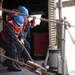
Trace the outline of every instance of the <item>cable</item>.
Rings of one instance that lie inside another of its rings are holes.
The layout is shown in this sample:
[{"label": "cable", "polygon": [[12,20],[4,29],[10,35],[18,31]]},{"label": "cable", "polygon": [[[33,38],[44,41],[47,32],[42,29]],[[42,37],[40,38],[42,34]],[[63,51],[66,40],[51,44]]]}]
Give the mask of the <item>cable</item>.
[{"label": "cable", "polygon": [[25,51],[29,57],[32,62],[34,62],[34,61],[27,50],[23,44],[23,46]]},{"label": "cable", "polygon": [[[60,22],[59,20],[55,20],[51,21],[49,19],[43,18],[38,18],[34,16],[29,15],[28,17],[39,19],[42,21],[49,22],[58,23],[56,24],[61,24],[61,22],[62,20],[63,22],[62,18]],[[4,11],[5,12],[17,14],[24,16],[28,16],[22,13],[18,12],[17,12],[10,10],[2,8],[0,8],[0,10]]]}]

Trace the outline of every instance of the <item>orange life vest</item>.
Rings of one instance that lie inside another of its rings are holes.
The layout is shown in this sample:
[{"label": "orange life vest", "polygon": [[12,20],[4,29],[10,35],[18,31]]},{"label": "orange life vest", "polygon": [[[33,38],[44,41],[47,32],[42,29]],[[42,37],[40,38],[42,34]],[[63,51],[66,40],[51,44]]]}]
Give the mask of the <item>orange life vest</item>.
[{"label": "orange life vest", "polygon": [[[7,40],[9,37],[6,31],[5,32],[5,27],[8,26],[10,26],[11,27],[13,32],[17,35],[19,35],[22,31],[23,27],[19,27],[18,25],[15,25],[14,21],[10,21],[8,22],[4,25],[3,31],[2,29],[1,33],[1,37],[3,41],[10,44],[13,43],[14,40],[12,39],[8,40]],[[11,40],[11,42],[9,41]],[[13,40],[13,41],[12,42],[12,40]]]},{"label": "orange life vest", "polygon": [[[7,16],[7,21],[9,21],[13,19],[17,14],[12,13],[8,13]],[[12,9],[12,11],[17,12],[21,12],[17,9]],[[24,23],[23,28],[24,29],[25,29],[27,25]],[[28,22],[28,19],[24,20],[27,22]]]}]

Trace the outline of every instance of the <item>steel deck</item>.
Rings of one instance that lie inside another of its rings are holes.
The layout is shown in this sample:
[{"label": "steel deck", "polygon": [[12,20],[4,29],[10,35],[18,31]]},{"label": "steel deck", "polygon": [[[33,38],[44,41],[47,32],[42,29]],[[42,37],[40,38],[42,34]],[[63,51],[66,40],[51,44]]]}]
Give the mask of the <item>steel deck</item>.
[{"label": "steel deck", "polygon": [[[11,72],[7,71],[7,67],[3,66],[1,62],[0,64],[0,75],[38,75],[33,73],[34,72],[31,72],[23,67],[22,66],[22,71],[20,72]],[[35,60],[35,64],[36,62],[37,64],[42,65],[42,62],[43,64],[44,60]]]}]

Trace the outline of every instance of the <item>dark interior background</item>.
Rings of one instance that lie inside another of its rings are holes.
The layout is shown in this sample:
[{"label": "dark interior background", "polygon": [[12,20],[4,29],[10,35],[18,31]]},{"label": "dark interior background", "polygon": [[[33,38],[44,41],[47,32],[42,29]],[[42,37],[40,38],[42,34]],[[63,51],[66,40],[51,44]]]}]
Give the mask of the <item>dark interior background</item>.
[{"label": "dark interior background", "polygon": [[41,11],[41,12],[46,13],[44,14],[46,18],[47,17],[48,9],[48,1],[46,0],[3,0],[3,8],[9,9],[13,9],[19,7],[17,6],[22,5],[26,7],[26,9],[27,7],[31,15],[31,12],[37,12],[37,13]]}]

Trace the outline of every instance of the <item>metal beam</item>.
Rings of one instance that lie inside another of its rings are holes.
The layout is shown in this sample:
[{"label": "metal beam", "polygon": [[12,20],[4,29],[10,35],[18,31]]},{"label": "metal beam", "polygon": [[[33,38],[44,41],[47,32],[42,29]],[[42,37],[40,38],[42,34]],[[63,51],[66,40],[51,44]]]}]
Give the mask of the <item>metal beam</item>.
[{"label": "metal beam", "polygon": [[[62,5],[63,9],[65,7],[70,7],[75,6],[75,1],[64,1],[63,3],[62,1]],[[59,6],[57,1],[57,8]]]}]

